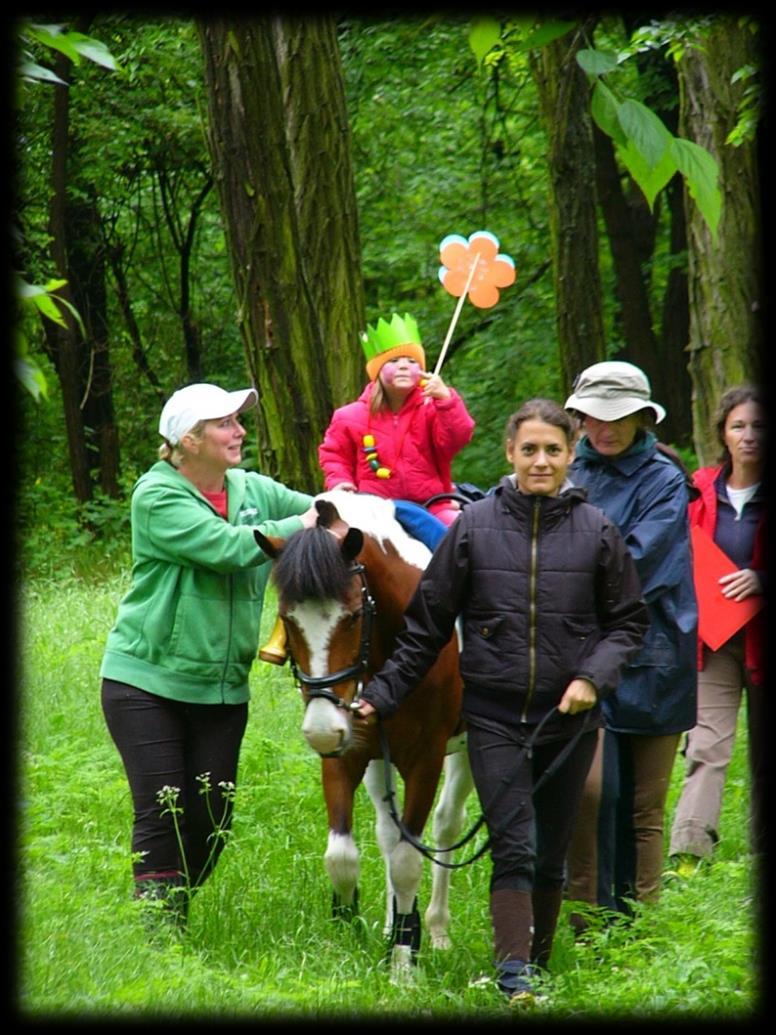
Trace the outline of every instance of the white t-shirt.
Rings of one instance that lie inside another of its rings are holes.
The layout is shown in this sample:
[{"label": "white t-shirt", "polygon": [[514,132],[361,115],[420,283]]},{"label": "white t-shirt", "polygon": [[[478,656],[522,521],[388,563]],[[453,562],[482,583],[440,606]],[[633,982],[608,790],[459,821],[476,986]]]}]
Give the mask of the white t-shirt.
[{"label": "white t-shirt", "polygon": [[737,519],[741,518],[744,505],[755,495],[760,483],[755,484],[741,489],[732,489],[728,483],[726,489],[729,500],[736,512]]}]

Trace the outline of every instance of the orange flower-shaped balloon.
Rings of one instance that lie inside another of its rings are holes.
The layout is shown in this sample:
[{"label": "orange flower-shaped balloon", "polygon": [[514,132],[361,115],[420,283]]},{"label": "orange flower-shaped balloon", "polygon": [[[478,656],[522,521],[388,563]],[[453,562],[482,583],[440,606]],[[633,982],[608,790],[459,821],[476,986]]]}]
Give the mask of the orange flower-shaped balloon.
[{"label": "orange flower-shaped balloon", "polygon": [[455,297],[460,297],[468,289],[469,300],[478,308],[489,308],[495,305],[499,298],[499,288],[509,287],[515,280],[516,275],[514,260],[506,254],[499,254],[499,240],[491,233],[481,229],[470,235],[468,239],[456,234],[447,235],[440,244],[440,259],[443,264],[438,271],[439,279],[447,291]]}]

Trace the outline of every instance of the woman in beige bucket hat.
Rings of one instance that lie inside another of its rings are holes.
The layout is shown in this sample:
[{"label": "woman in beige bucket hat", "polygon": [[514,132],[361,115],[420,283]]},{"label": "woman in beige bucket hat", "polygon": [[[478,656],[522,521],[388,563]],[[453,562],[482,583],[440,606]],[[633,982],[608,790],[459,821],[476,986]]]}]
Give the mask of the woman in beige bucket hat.
[{"label": "woman in beige bucket hat", "polygon": [[[694,727],[696,716],[696,682],[695,659],[697,619],[689,540],[687,475],[659,445],[652,428],[666,417],[666,410],[651,398],[650,381],[641,369],[624,361],[607,361],[591,365],[578,376],[565,406],[579,416],[582,433],[569,474],[574,483],[586,488],[588,501],[602,510],[619,529],[635,561],[652,622],[641,650],[625,669],[615,693],[602,702],[605,725],[589,776],[568,857],[567,898],[629,914],[630,900],[653,901],[658,897],[663,867],[663,831],[665,802],[676,751],[682,732]],[[586,925],[581,914],[574,913],[571,921],[578,930]]]}]

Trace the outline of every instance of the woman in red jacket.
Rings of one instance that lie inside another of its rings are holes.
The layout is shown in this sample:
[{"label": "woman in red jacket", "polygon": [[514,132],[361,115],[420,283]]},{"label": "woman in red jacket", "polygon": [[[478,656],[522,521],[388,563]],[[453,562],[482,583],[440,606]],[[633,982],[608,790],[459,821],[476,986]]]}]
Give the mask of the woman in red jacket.
[{"label": "woman in red jacket", "polygon": [[[765,612],[763,608],[738,632],[715,651],[699,640],[698,716],[696,725],[689,733],[685,753],[688,767],[673,823],[670,850],[679,873],[686,876],[694,873],[700,860],[710,858],[717,840],[725,776],[731,758],[743,688],[747,694],[747,714],[751,779],[751,849],[756,853],[764,852],[765,828],[763,796],[765,739],[764,692],[764,652]],[[766,511],[764,483],[766,419],[763,396],[756,388],[745,386],[731,389],[720,400],[717,434],[724,450],[720,465],[700,469],[692,476],[701,496],[689,506],[691,525],[701,527],[736,565],[739,570],[720,579],[722,595],[734,601],[765,593],[765,527]]]},{"label": "woman in red jacket", "polygon": [[[420,504],[440,493],[454,492],[450,470],[451,460],[471,439],[475,424],[459,394],[435,374],[425,374],[425,355],[414,318],[394,314],[390,324],[382,318],[362,336],[369,382],[357,400],[336,410],[319,448],[319,459],[324,473],[326,489],[345,489]],[[448,526],[459,513],[456,502],[442,499],[428,508]]]}]

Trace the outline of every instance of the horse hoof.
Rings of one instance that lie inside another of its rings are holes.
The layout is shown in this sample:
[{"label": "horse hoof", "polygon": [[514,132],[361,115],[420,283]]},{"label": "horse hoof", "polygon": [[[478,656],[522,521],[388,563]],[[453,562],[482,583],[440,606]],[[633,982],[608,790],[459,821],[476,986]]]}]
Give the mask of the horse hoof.
[{"label": "horse hoof", "polygon": [[390,966],[391,970],[390,977],[391,984],[405,986],[413,984],[416,977],[416,955],[408,945],[394,945],[391,953]]},{"label": "horse hoof", "polygon": [[449,936],[446,932],[439,932],[429,931],[432,948],[438,950],[448,950],[452,948],[452,942]]},{"label": "horse hoof", "polygon": [[348,903],[343,903],[341,896],[335,891],[332,899],[332,915],[334,919],[340,920],[346,922],[352,922],[359,914],[359,902],[358,887],[353,892],[352,902]]}]

